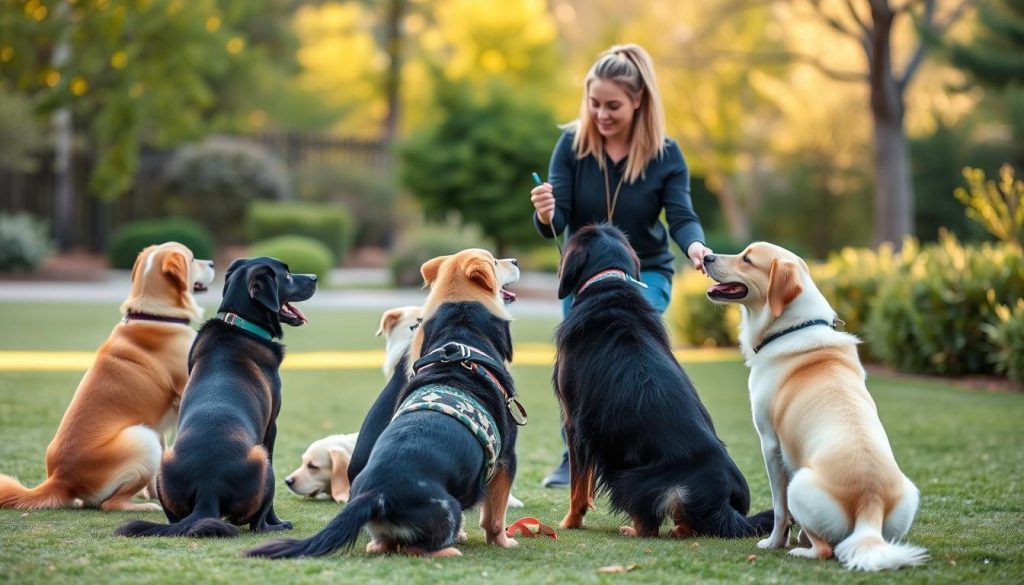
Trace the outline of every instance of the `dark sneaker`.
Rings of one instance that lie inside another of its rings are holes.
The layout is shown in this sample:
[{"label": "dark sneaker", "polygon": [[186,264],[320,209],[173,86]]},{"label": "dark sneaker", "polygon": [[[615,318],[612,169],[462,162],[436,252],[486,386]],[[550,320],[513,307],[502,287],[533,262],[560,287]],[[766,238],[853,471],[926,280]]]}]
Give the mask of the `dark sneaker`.
[{"label": "dark sneaker", "polygon": [[559,466],[547,475],[542,481],[542,487],[549,488],[555,488],[568,487],[570,484],[570,475],[568,457],[567,453],[565,453]]}]

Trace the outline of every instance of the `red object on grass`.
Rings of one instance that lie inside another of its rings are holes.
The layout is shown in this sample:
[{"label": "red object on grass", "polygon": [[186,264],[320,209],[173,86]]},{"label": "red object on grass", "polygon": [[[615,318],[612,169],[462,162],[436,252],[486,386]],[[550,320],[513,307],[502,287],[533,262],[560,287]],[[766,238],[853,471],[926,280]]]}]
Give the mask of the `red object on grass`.
[{"label": "red object on grass", "polygon": [[553,528],[540,522],[539,520],[533,517],[524,517],[512,523],[506,530],[507,537],[513,537],[517,535],[528,538],[531,538],[543,535],[551,537],[553,539],[557,539],[557,535]]}]

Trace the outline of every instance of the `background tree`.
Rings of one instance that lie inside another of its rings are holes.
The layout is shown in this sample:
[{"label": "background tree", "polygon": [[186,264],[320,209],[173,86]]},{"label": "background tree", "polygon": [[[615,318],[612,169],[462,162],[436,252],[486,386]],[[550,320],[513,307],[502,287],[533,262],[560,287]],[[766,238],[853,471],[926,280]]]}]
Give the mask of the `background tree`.
[{"label": "background tree", "polygon": [[894,44],[895,33],[901,21],[912,21],[918,28],[927,30],[931,36],[941,36],[973,5],[972,0],[961,0],[940,14],[938,0],[907,0],[899,4],[885,0],[845,0],[841,3],[821,0],[798,0],[811,8],[821,23],[858,45],[863,55],[866,67],[856,71],[835,69],[825,60],[814,54],[801,53],[795,56],[801,61],[811,64],[833,79],[867,84],[873,129],[874,205],[873,213],[874,243],[891,242],[898,247],[905,236],[914,233],[914,197],[911,179],[909,147],[905,127],[907,91],[926,55],[925,38],[918,38],[913,49],[901,59],[898,46]]},{"label": "background tree", "polygon": [[546,170],[551,148],[559,133],[550,110],[540,103],[516,91],[506,81],[496,78],[480,87],[466,80],[450,82],[438,79],[436,102],[439,111],[437,123],[412,136],[400,149],[402,163],[401,180],[421,204],[428,217],[438,220],[454,215],[464,222],[479,225],[495,242],[500,255],[505,255],[513,244],[536,244],[538,237],[529,219],[532,207],[526,194],[532,187],[531,172]]}]

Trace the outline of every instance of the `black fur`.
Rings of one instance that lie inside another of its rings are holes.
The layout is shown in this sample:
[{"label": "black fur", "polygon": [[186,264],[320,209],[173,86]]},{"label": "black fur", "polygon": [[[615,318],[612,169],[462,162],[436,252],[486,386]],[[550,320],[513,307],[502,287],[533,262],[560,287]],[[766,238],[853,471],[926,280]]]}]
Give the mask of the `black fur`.
[{"label": "black fur", "polygon": [[407,366],[408,348],[395,366],[393,374],[368,412],[359,431],[349,464],[348,475],[350,485],[364,468],[369,458],[376,441],[390,422],[400,404],[399,397],[408,380]]},{"label": "black fur", "polygon": [[[237,525],[248,523],[252,531],[291,529],[291,524],[279,519],[273,509],[274,484],[272,460],[276,434],[276,420],[281,404],[279,369],[284,353],[284,346],[213,318],[202,326],[191,348],[189,360],[190,378],[181,404],[176,441],[162,461],[157,490],[170,525],[141,521],[129,522],[116,531],[122,536],[169,536],[224,537],[238,534]],[[284,304],[309,299],[317,287],[315,275],[291,275],[286,265],[272,258],[234,261],[226,274],[224,296],[219,312],[233,312],[281,337],[281,320],[294,325],[302,323],[290,313],[280,313]]]},{"label": "black fur", "polygon": [[[452,417],[431,410],[407,413],[387,425],[374,444],[366,466],[352,483],[350,503],[324,529],[306,540],[277,540],[247,551],[247,556],[277,558],[326,555],[336,550],[352,548],[361,527],[368,524],[374,538],[428,552],[438,551],[453,545],[460,530],[463,510],[479,504],[485,494],[480,478],[485,459],[484,452],[475,436],[462,424]],[[425,352],[451,341],[463,343],[481,349],[499,361],[511,361],[512,351],[509,322],[492,315],[480,302],[445,303],[423,326]],[[435,366],[412,378],[402,389],[397,398],[399,403],[417,388],[431,384],[450,385],[469,392],[492,414],[500,430],[502,447],[496,467],[508,473],[510,485],[516,469],[515,446],[517,428],[509,414],[499,391],[490,382],[458,364]],[[511,375],[503,368],[491,371],[507,389],[513,389]],[[398,527],[407,534],[398,534],[389,527]]]},{"label": "black fur", "polygon": [[713,423],[691,382],[672,354],[669,338],[659,313],[647,302],[637,284],[617,278],[600,279],[579,293],[580,288],[591,276],[613,268],[639,279],[639,261],[622,232],[608,224],[582,228],[567,242],[560,274],[559,297],[576,294],[573,306],[556,333],[555,389],[563,408],[573,469],[594,469],[597,486],[608,493],[613,510],[630,515],[642,535],[654,536],[666,516],[682,514],[685,523],[697,536],[742,537],[769,534],[774,519],[771,511],[746,519],[750,501],[747,483],[714,430]]}]

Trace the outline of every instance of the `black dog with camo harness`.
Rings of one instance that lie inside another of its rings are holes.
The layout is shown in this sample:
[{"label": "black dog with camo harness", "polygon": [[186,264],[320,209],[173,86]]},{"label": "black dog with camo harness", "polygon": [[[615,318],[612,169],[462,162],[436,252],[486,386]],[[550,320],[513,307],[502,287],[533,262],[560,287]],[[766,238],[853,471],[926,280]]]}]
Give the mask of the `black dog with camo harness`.
[{"label": "black dog with camo harness", "polygon": [[[515,398],[512,378],[504,365],[513,358],[509,323],[476,302],[445,303],[423,325],[425,355],[414,364],[415,374],[401,393],[398,412],[375,444],[366,466],[353,482],[350,502],[324,529],[306,540],[277,540],[248,551],[247,556],[278,558],[324,555],[353,545],[362,527],[367,526],[371,536],[368,552],[401,552],[432,556],[460,555],[453,545],[466,537],[462,529],[462,512],[498,492],[506,497],[516,470],[515,449],[517,422],[525,424],[525,415]],[[505,489],[494,489],[499,482]]]}]

